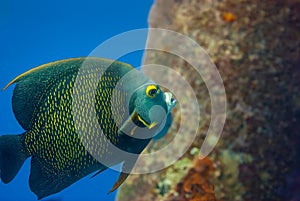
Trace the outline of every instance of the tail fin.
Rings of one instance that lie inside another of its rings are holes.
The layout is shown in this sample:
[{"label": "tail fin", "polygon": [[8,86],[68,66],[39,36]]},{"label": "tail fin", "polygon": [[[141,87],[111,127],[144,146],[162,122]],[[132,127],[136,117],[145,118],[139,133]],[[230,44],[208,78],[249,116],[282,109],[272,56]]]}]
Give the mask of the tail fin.
[{"label": "tail fin", "polygon": [[0,176],[1,180],[5,183],[9,183],[16,175],[22,166],[25,161],[29,156],[30,155],[24,148],[23,134],[19,135],[6,135],[0,136]]}]

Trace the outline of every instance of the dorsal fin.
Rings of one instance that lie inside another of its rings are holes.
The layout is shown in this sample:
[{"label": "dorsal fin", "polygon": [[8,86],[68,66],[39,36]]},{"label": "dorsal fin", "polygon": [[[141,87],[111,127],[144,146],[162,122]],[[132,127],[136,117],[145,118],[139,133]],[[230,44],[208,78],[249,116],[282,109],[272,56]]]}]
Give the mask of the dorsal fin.
[{"label": "dorsal fin", "polygon": [[[54,84],[61,81],[67,77],[67,79],[71,79],[78,74],[77,73],[83,62],[87,60],[92,61],[93,67],[95,63],[95,67],[101,67],[115,63],[115,64],[130,67],[130,65],[124,63],[102,58],[92,57],[83,57],[79,58],[74,58],[57,61],[45,64],[34,68],[20,75],[15,78],[3,88],[4,90],[14,83],[16,83],[13,95],[12,102],[13,110],[16,118],[22,127],[26,130],[30,130],[32,127],[32,121],[34,118],[37,111],[35,110],[42,100],[49,95],[49,91]],[[85,65],[90,65],[90,62]]]},{"label": "dorsal fin", "polygon": [[56,63],[57,65],[57,63],[66,61],[71,60],[75,60],[80,58],[73,58],[75,59],[70,59],[58,61],[51,62],[46,64],[44,64],[40,66],[38,66],[27,71],[21,74],[16,77],[11,81],[4,87],[1,89],[3,90],[7,89],[10,85],[14,84],[19,81],[22,77],[26,77],[26,75],[30,75],[31,73],[38,72],[38,71],[48,67],[55,66]]},{"label": "dorsal fin", "polygon": [[76,74],[81,65],[85,58],[76,58],[74,59],[69,59],[53,62],[39,66],[28,71],[18,76],[9,83],[4,89],[15,83],[16,83],[13,94],[12,101],[13,110],[16,118],[22,127],[26,130],[31,129],[31,121],[34,116],[35,112],[35,108],[38,106],[44,95],[49,93],[48,91],[54,83],[60,79],[65,75],[68,74],[72,76],[72,74]]},{"label": "dorsal fin", "polygon": [[[3,86],[2,90],[6,90],[9,86],[19,81],[21,78],[26,77],[26,76],[39,71],[48,67],[53,67],[59,64],[64,63],[75,61],[78,61],[82,63],[88,57],[80,57],[78,58],[73,58],[61,60],[56,61],[41,65],[31,69],[21,74],[16,77],[11,81],[4,87]],[[89,57],[89,59],[93,59],[105,61],[110,63],[114,62],[118,62],[112,60],[103,58]],[[127,65],[128,67],[132,67],[130,65],[125,63],[119,62],[117,63],[122,63],[122,65]]]},{"label": "dorsal fin", "polygon": [[17,82],[22,78],[26,76],[31,74],[32,73],[37,72],[48,67],[54,66],[59,63],[63,62],[67,62],[77,60],[83,59],[81,58],[72,58],[70,59],[63,60],[52,62],[38,66],[27,71],[21,74],[16,77],[11,81],[3,88],[2,89],[2,90],[6,90],[9,86]]}]

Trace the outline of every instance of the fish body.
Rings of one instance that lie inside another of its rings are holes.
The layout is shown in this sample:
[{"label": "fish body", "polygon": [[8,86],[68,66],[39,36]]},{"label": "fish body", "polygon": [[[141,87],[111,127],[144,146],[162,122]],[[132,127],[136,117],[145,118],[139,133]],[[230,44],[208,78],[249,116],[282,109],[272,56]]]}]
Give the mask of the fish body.
[{"label": "fish body", "polygon": [[[21,167],[26,158],[31,157],[31,169],[29,181],[30,188],[40,199],[60,191],[83,177],[95,171],[102,172],[108,167],[123,162],[123,166],[129,170],[133,167],[135,160],[128,163],[123,156],[112,153],[109,148],[110,143],[121,150],[135,154],[140,154],[161,126],[169,111],[170,102],[161,90],[155,83],[131,66],[121,62],[98,58],[76,58],[58,61],[43,65],[30,70],[15,78],[8,86],[15,83],[12,104],[14,113],[19,124],[24,128],[25,132],[19,135],[6,135],[0,136],[0,174],[2,182],[7,183],[13,179]],[[127,177],[129,172],[121,174],[111,191],[115,190]],[[164,112],[151,111],[152,106],[159,106]],[[138,128],[142,128],[145,132],[137,132]],[[98,159],[108,161],[105,165]],[[143,138],[135,138],[139,135],[144,135]],[[172,105],[176,104],[172,99]]]}]

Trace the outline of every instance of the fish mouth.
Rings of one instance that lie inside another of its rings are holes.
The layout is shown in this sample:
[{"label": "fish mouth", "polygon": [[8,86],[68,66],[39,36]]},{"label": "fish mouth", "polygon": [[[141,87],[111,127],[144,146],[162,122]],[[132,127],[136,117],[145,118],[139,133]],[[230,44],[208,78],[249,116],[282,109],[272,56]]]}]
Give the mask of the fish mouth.
[{"label": "fish mouth", "polygon": [[171,92],[165,92],[164,94],[164,98],[168,108],[168,113],[172,110],[173,106],[174,108],[177,102],[175,98],[173,98],[173,96]]},{"label": "fish mouth", "polygon": [[132,120],[136,125],[141,126],[148,127],[146,128],[150,129],[154,128],[157,124],[157,122],[148,123],[145,119],[144,119],[135,111],[134,111],[131,117]]}]

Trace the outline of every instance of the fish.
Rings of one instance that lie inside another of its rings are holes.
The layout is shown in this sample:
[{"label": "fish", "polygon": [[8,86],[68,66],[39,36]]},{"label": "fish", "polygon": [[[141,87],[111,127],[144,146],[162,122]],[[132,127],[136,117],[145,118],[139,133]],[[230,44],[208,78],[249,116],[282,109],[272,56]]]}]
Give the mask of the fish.
[{"label": "fish", "polygon": [[[31,158],[29,185],[32,192],[40,199],[59,192],[84,177],[96,171],[95,176],[113,165],[122,164],[122,170],[118,179],[109,192],[116,190],[127,178],[134,166],[139,156],[155,135],[165,129],[163,124],[170,116],[171,109],[175,106],[176,102],[171,92],[164,92],[156,83],[129,64],[113,60],[95,57],[81,57],[56,61],[36,67],[18,76],[5,86],[4,90],[15,83],[12,99],[13,112],[18,122],[25,131],[20,134],[9,134],[0,136],[0,177],[2,182],[6,184],[13,180],[27,158]],[[126,153],[132,153],[135,157],[127,159],[126,155],[113,153],[109,149],[109,144]]]}]

